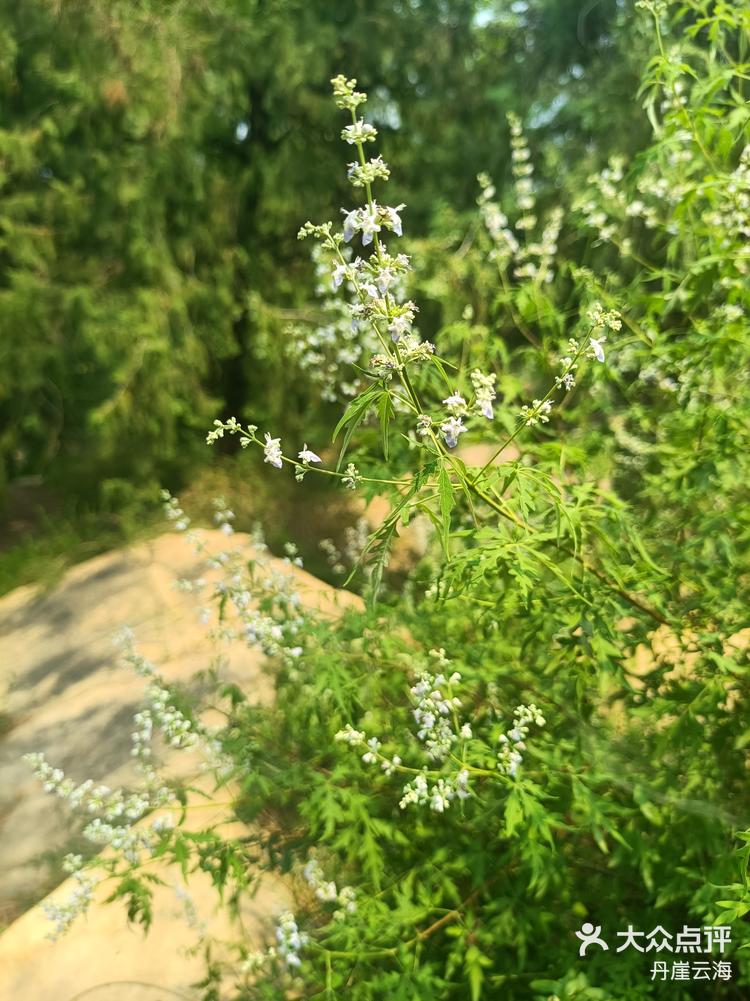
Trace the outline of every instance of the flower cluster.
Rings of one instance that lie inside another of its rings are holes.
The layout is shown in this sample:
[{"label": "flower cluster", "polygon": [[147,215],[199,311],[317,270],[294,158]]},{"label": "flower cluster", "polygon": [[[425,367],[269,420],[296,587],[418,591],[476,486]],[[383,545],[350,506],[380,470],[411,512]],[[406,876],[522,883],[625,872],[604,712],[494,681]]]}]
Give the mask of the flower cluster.
[{"label": "flower cluster", "polygon": [[214,511],[213,519],[218,528],[226,535],[229,536],[235,532],[232,523],[235,519],[235,514],[228,506],[223,497],[219,497],[214,499],[213,503]]},{"label": "flower cluster", "polygon": [[[612,156],[607,166],[601,172],[589,176],[586,194],[575,203],[575,208],[581,213],[584,224],[596,232],[600,243],[613,243],[625,257],[633,253],[633,227],[643,225],[648,231],[661,229],[674,236],[673,208],[689,193],[688,183],[674,183],[674,176],[685,173],[685,165],[692,157],[693,134],[686,128],[676,128],[663,147],[664,162],[660,164],[648,163],[637,180],[638,197],[631,197],[622,184],[625,178],[626,160],[621,156]],[[722,227],[731,219],[731,215],[723,212],[710,221]],[[675,94],[670,95],[669,102],[679,97],[676,86]]]},{"label": "flower cluster", "polygon": [[504,272],[512,265],[512,276],[520,281],[527,280],[538,284],[552,282],[554,275],[553,264],[557,251],[557,243],[563,219],[563,211],[558,207],[552,209],[540,234],[534,239],[531,235],[538,223],[533,181],[533,169],[527,141],[519,118],[511,113],[508,118],[511,135],[511,156],[514,181],[515,206],[518,213],[514,227],[519,236],[514,233],[507,217],[494,199],[496,190],[489,176],[483,173],[477,176],[481,191],[478,200],[480,215],[493,246],[489,256]]},{"label": "flower cluster", "polygon": [[425,749],[429,758],[435,761],[443,760],[449,753],[458,736],[455,725],[457,711],[461,705],[460,699],[452,694],[452,686],[461,681],[461,675],[456,671],[448,679],[442,674],[432,675],[428,672],[423,672],[417,682],[410,690],[412,696],[416,704],[411,712],[418,727],[417,736],[425,745]]},{"label": "flower cluster", "polygon": [[[405,280],[410,268],[409,258],[403,254],[391,255],[379,241],[377,252],[365,259],[340,256],[339,260],[334,259],[331,269],[331,283],[335,291],[345,283],[351,294],[351,301],[346,304],[351,330],[355,332],[370,331],[369,341],[362,338],[362,345],[373,343],[372,334],[382,343],[381,331],[385,329],[395,344],[414,333],[413,326],[417,308],[413,302],[404,299]],[[363,209],[348,214],[344,224],[344,237],[349,240],[355,232],[362,230]],[[402,226],[395,209],[378,210],[388,226],[400,236]],[[381,231],[379,223],[373,233]],[[392,360],[396,365],[399,360],[393,356]],[[367,244],[371,241],[366,238],[362,241]]]},{"label": "flower cluster", "polygon": [[[613,216],[625,217],[628,213],[627,201],[619,185],[623,179],[625,160],[620,156],[615,156],[610,159],[608,166],[598,173],[588,176],[588,194],[577,206],[583,215],[586,225],[598,232],[600,242],[610,242],[618,231],[613,220]],[[640,206],[636,206],[636,215]]]},{"label": "flower cluster", "polygon": [[357,468],[353,463],[349,463],[346,468],[342,483],[347,489],[354,490],[358,488],[362,481],[360,474]]},{"label": "flower cluster", "polygon": [[172,802],[174,798],[174,791],[164,786],[152,790],[128,793],[121,789],[112,790],[109,786],[89,779],[79,784],[66,777],[63,771],[50,765],[42,753],[35,752],[24,755],[24,760],[31,768],[35,777],[41,781],[44,791],[53,794],[68,803],[71,808],[90,814],[98,813],[108,822],[120,819],[130,822],[138,820],[148,811]]},{"label": "flower cluster", "polygon": [[405,809],[411,805],[428,805],[434,812],[441,813],[446,811],[454,799],[464,800],[470,796],[469,783],[469,772],[465,768],[453,775],[439,778],[431,784],[426,774],[420,774],[404,786],[403,795],[399,804],[401,809]]},{"label": "flower cluster", "polygon": [[[456,448],[460,435],[470,430],[463,421],[474,413],[490,420],[494,419],[493,402],[496,398],[495,386],[496,378],[495,374],[484,374],[478,368],[471,372],[470,378],[474,393],[474,399],[470,404],[457,389],[442,401],[448,415],[437,419],[440,434],[447,448]],[[418,414],[416,430],[418,436],[424,437],[430,434],[433,428],[433,419],[427,414]]]},{"label": "flower cluster", "polygon": [[342,209],[344,215],[343,228],[343,236],[346,243],[350,242],[356,233],[361,233],[363,247],[371,244],[375,235],[385,228],[399,236],[403,235],[400,213],[405,206],[403,203],[396,207],[382,206],[373,200],[368,206],[347,211]]},{"label": "flower cluster", "polygon": [[[569,391],[576,386],[575,374],[579,360],[584,353],[587,358],[603,363],[605,359],[603,346],[607,339],[602,330],[619,331],[623,325],[620,314],[614,310],[605,310],[600,303],[594,303],[586,315],[591,329],[582,345],[576,338],[569,338],[567,347],[570,354],[560,357],[561,372],[555,376],[554,388]],[[527,426],[548,423],[554,403],[549,392],[544,399],[534,399],[531,406],[523,405],[520,416],[523,423]]]},{"label": "flower cluster", "polygon": [[507,118],[511,135],[511,147],[512,169],[517,208],[522,214],[516,222],[516,230],[527,231],[533,229],[538,221],[535,213],[536,202],[533,190],[533,169],[530,159],[530,154],[520,119],[513,113],[508,113]]},{"label": "flower cluster", "polygon": [[167,744],[173,748],[184,749],[197,746],[201,736],[195,729],[193,724],[172,702],[172,695],[169,690],[158,684],[151,684],[146,691],[146,698],[149,705],[149,714],[151,721],[155,722],[160,729]]},{"label": "flower cluster", "polygon": [[182,907],[182,912],[188,926],[199,934],[202,939],[206,936],[208,929],[206,921],[200,917],[196,907],[194,899],[187,889],[179,884],[175,884],[172,888],[175,895]]},{"label": "flower cluster", "polygon": [[541,728],[545,725],[546,720],[535,704],[518,706],[514,712],[514,725],[507,733],[502,733],[499,738],[500,748],[498,752],[498,767],[501,772],[511,777],[515,777],[518,769],[523,760],[522,752],[526,749],[526,741],[532,723]]},{"label": "flower cluster", "polygon": [[[252,424],[245,429],[241,427],[236,418],[231,417],[226,421],[214,420],[214,426],[212,430],[208,432],[206,439],[206,443],[210,445],[214,444],[217,440],[224,437],[225,432],[232,434],[241,434],[240,443],[243,448],[247,447],[254,438],[258,428]],[[162,497],[168,504],[176,500],[170,496],[169,491],[162,491]]]},{"label": "flower cluster", "polygon": [[367,161],[363,164],[356,162],[350,163],[347,168],[347,177],[354,188],[371,186],[376,180],[388,180],[390,173],[388,166],[383,160],[381,156],[377,156]]},{"label": "flower cluster", "polygon": [[560,357],[561,373],[555,376],[555,388],[561,388],[568,392],[576,386],[575,373],[579,365],[575,359],[579,356],[580,350],[579,342],[574,338],[570,338],[568,342],[568,349],[571,353]]},{"label": "flower cluster", "polygon": [[341,133],[341,137],[347,144],[361,146],[364,142],[374,141],[377,136],[377,131],[375,127],[360,118],[344,128]]},{"label": "flower cluster", "polygon": [[599,328],[603,327],[615,332],[620,331],[622,327],[622,322],[620,314],[614,310],[605,310],[600,303],[594,303],[587,313],[587,317],[592,328]]},{"label": "flower cluster", "polygon": [[[159,815],[147,826],[134,826],[146,813],[172,803],[176,797],[174,791],[166,785],[156,785],[152,782],[144,789],[129,793],[87,780],[78,785],[66,777],[61,769],[52,767],[40,753],[32,753],[24,758],[43,785],[44,790],[66,801],[71,808],[89,815],[98,814],[83,829],[83,837],[97,846],[110,846],[128,862],[134,864],[138,862],[143,852],[153,852],[161,840],[161,832],[171,825],[171,818]],[[61,908],[50,904],[50,915],[57,925],[57,933],[65,931],[77,914],[82,913],[90,900],[94,882],[88,877],[71,870],[80,884],[70,901]],[[148,777],[153,778],[156,772],[149,766]]]},{"label": "flower cluster", "polygon": [[300,952],[309,943],[309,936],[299,930],[294,914],[288,911],[282,913],[277,920],[275,931],[276,945],[271,945],[266,950],[248,954],[241,967],[241,972],[248,974],[254,974],[266,966],[273,960],[280,958],[287,970],[292,971],[300,967],[301,963]]},{"label": "flower cluster", "polygon": [[553,402],[548,399],[542,400],[538,399],[534,399],[532,405],[524,405],[521,410],[521,417],[526,426],[533,426],[540,423],[544,424],[549,422],[549,416],[553,407]]},{"label": "flower cluster", "polygon": [[[367,549],[370,533],[370,526],[368,520],[362,515],[353,525],[346,525],[342,549],[339,548],[331,538],[320,539],[319,547],[325,556],[328,564],[335,575],[342,576],[350,569],[358,565],[362,559]],[[361,567],[365,574],[370,574],[370,567],[365,566]]]},{"label": "flower cluster", "polygon": [[187,530],[190,524],[190,520],[180,506],[176,498],[173,498],[168,491],[162,490],[161,495],[164,505],[164,511],[166,516],[169,521],[174,523],[175,530],[182,532]]},{"label": "flower cluster", "polygon": [[480,413],[489,420],[493,419],[494,415],[492,403],[496,398],[495,384],[497,377],[493,374],[484,374],[480,370],[476,369],[471,372],[470,376],[475,395],[475,404]]},{"label": "flower cluster", "polygon": [[[409,690],[413,704],[411,712],[417,728],[416,735],[429,762],[442,766],[458,742],[472,740],[473,734],[470,723],[462,723],[458,715],[462,702],[453,694],[452,687],[460,682],[462,676],[456,671],[448,677],[443,673],[434,674],[423,670],[417,681]],[[470,794],[469,786],[470,768],[462,766],[457,771],[447,773],[431,770],[426,766],[404,785],[400,802],[402,810],[411,805],[426,805],[435,812],[445,812],[454,799],[466,799]],[[361,751],[362,760],[368,764],[379,764],[386,776],[398,772],[414,772],[415,768],[404,768],[399,754],[388,756],[383,752],[381,741],[348,724],[334,736],[336,740]],[[443,649],[430,651],[431,658],[443,669],[450,663]]]},{"label": "flower cluster", "polygon": [[161,833],[173,825],[172,818],[168,817],[157,817],[147,828],[134,827],[128,824],[111,824],[99,818],[94,818],[83,831],[84,836],[93,844],[110,847],[129,863],[136,864],[141,860],[142,853],[153,853],[159,844]]},{"label": "flower cluster", "polygon": [[[390,206],[380,203],[372,196],[372,184],[389,178],[388,167],[380,156],[367,160],[364,153],[364,143],[376,139],[377,129],[356,117],[356,109],[365,98],[355,90],[355,81],[337,77],[332,82],[338,106],[351,112],[352,122],[342,132],[343,140],[357,147],[358,160],[348,166],[348,177],[355,190],[365,189],[366,204],[350,209],[343,209],[343,231],[336,233],[330,225],[320,227],[308,222],[300,231],[300,237],[313,236],[321,241],[331,256],[331,282],[335,290],[346,282],[352,293],[349,310],[353,327],[368,327],[379,342],[382,350],[373,355],[370,365],[377,377],[388,377],[395,372],[403,372],[406,366],[424,362],[432,353],[435,347],[420,340],[413,323],[418,307],[404,296],[404,283],[411,266],[406,254],[390,254],[383,240],[387,233],[399,238],[402,234],[401,213],[405,205]],[[372,251],[365,257],[346,257],[346,245],[360,234],[363,247]]]},{"label": "flower cluster", "polygon": [[48,920],[52,922],[54,927],[47,936],[50,940],[55,941],[66,932],[77,918],[87,912],[93,899],[93,895],[97,882],[86,872],[82,869],[83,861],[80,856],[67,855],[63,865],[64,870],[71,874],[76,884],[69,898],[62,903],[47,901],[42,904],[42,908]]},{"label": "flower cluster", "polygon": [[[214,430],[209,432],[206,439],[208,444],[212,444],[226,433],[240,435],[240,446],[245,448],[252,444],[258,444],[263,449],[264,462],[281,469],[285,461],[290,463],[295,469],[295,475],[298,480],[302,479],[311,464],[321,464],[321,457],[304,443],[302,448],[297,454],[297,459],[284,457],[280,437],[274,438],[266,431],[262,442],[257,436],[258,427],[251,425],[243,428],[234,417],[226,421],[214,420]],[[230,521],[234,519],[234,513],[229,510],[220,509],[215,519],[226,534],[232,534],[231,526],[227,527]],[[161,494],[167,501],[167,508],[175,502],[166,491]],[[220,500],[220,508],[224,502]]]},{"label": "flower cluster", "polygon": [[[707,213],[706,220],[720,231],[727,231],[727,237],[731,235],[738,241],[750,241],[750,143],[742,150],[737,167],[730,175],[722,189],[721,198],[717,207],[714,211]],[[737,261],[737,266],[747,274],[748,261]]]},{"label": "flower cluster", "polygon": [[288,968],[299,967],[301,963],[299,953],[309,941],[307,934],[299,931],[294,915],[290,912],[285,912],[279,918],[276,929],[276,936],[278,953]]},{"label": "flower cluster", "polygon": [[340,254],[333,254],[319,243],[314,243],[311,254],[315,272],[315,286],[316,308],[285,327],[285,342],[290,358],[326,402],[334,402],[350,398],[358,392],[362,381],[356,370],[366,369],[368,359],[377,350],[378,340],[369,324],[357,320],[352,314],[352,309],[358,301],[356,291],[349,277],[349,269],[354,266],[350,247],[342,247]]},{"label": "flower cluster", "polygon": [[347,724],[344,729],[340,730],[335,736],[335,740],[346,744],[353,748],[365,749],[361,756],[366,764],[380,763],[381,768],[386,775],[391,775],[401,766],[402,760],[399,755],[387,756],[381,751],[381,741],[376,737],[368,738],[365,732],[354,729],[351,724]]},{"label": "flower cluster", "polygon": [[[268,655],[296,659],[303,651],[299,641],[307,621],[293,574],[275,567],[269,556],[260,530],[256,527],[251,539],[251,556],[241,547],[212,553],[197,532],[189,537],[197,553],[205,557],[207,568],[222,571],[222,576],[214,588],[214,598],[224,610],[220,626],[212,631],[213,638],[228,641],[240,639],[251,645],[257,645]],[[159,692],[158,685],[149,692],[153,698],[151,709],[157,713],[157,721],[168,740],[175,739],[180,741],[176,746],[189,746],[200,742],[203,752],[210,757],[215,749],[215,737],[202,726],[192,727],[197,739],[192,738],[190,727],[172,706],[165,718],[158,703]],[[155,673],[145,660],[131,651],[126,657],[142,675],[154,679]],[[302,567],[302,561],[293,545],[287,544],[285,562],[289,566]]]},{"label": "flower cluster", "polygon": [[520,245],[514,233],[510,228],[508,219],[494,199],[496,190],[488,174],[483,173],[477,176],[480,187],[480,195],[478,199],[479,212],[493,245],[490,257],[498,263],[504,269],[520,250]]},{"label": "flower cluster", "polygon": [[321,866],[317,859],[311,858],[306,864],[303,870],[304,878],[313,891],[317,899],[325,903],[334,903],[338,906],[334,914],[334,919],[339,920],[343,919],[346,915],[355,913],[357,909],[355,890],[349,886],[345,886],[339,889],[335,881],[326,880]]}]

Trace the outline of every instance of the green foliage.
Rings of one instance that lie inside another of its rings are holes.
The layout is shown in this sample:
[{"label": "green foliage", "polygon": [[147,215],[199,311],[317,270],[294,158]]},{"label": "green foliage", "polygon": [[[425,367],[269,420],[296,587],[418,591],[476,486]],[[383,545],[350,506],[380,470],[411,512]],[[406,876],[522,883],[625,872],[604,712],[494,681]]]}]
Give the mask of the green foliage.
[{"label": "green foliage", "polygon": [[[220,789],[237,782],[235,815],[252,823],[244,840],[178,827],[162,832],[158,852],[184,872],[208,871],[230,907],[248,892],[253,866],[286,874],[296,901],[294,914],[280,917],[275,948],[253,956],[240,936],[224,965],[212,963],[205,989],[214,991],[221,972],[236,1001],[284,996],[348,997],[354,1001],[587,998],[596,1001],[694,998],[694,986],[652,977],[653,952],[614,951],[616,930],[731,924],[733,980],[710,988],[738,1001],[747,994],[748,832],[748,525],[750,136],[747,96],[749,11],[696,0],[673,11],[647,0],[631,37],[653,39],[640,93],[654,136],[634,157],[624,148],[596,175],[572,162],[561,174],[559,205],[547,208],[543,186],[529,181],[535,154],[519,120],[510,117],[511,178],[507,184],[482,179],[477,218],[446,214],[414,251],[426,260],[410,291],[437,320],[434,345],[419,339],[412,326],[415,310],[394,287],[391,241],[401,228],[397,210],[375,201],[370,180],[340,233],[331,225],[303,225],[345,277],[355,321],[368,325],[382,349],[358,374],[357,391],[333,432],[341,456],[326,465],[235,419],[216,421],[209,442],[237,435],[242,448],[261,449],[271,475],[322,476],[369,497],[387,495],[391,508],[358,561],[368,604],[335,623],[301,613],[298,601],[255,559],[242,571],[229,556],[219,602],[228,629],[234,615],[277,661],[275,704],[255,706],[238,686],[217,686],[226,721],[214,735],[232,771],[220,772]],[[434,529],[426,554],[403,588],[387,578],[387,558],[400,531],[421,515]],[[375,134],[357,119],[365,97],[344,77],[332,81],[350,145],[366,170],[364,147]],[[148,912],[136,862],[117,870],[136,919]],[[603,928],[612,948],[578,957],[576,931],[587,921]],[[463,435],[490,448],[478,460],[463,448]],[[362,257],[346,256],[350,237],[362,238]]]},{"label": "green foliage", "polygon": [[[294,238],[302,217],[337,212],[344,187],[330,188],[337,162],[332,109],[321,84],[343,64],[355,66],[369,90],[416,227],[424,232],[438,198],[465,209],[472,203],[475,171],[506,164],[506,132],[501,118],[509,103],[539,112],[552,150],[557,136],[577,133],[576,148],[600,130],[584,106],[593,80],[610,79],[612,91],[628,95],[634,85],[633,30],[614,3],[600,3],[581,18],[575,4],[544,1],[513,14],[503,4],[427,2],[416,4],[236,0],[116,3],[5,0],[0,6],[0,250],[0,451],[3,480],[39,472],[70,496],[107,503],[105,493],[143,488],[155,496],[158,483],[183,479],[204,456],[197,433],[218,410],[268,416],[290,429],[324,424],[303,375],[289,361],[285,330],[291,317],[316,315],[306,307],[309,264]],[[632,119],[627,100],[610,113]],[[462,109],[461,116],[445,115],[445,102]]]},{"label": "green foliage", "polygon": [[[747,810],[743,681],[747,671],[747,475],[744,442],[750,409],[747,391],[747,107],[744,94],[746,17],[696,6],[669,30],[656,15],[657,51],[646,72],[641,94],[656,128],[655,140],[630,166],[615,160],[580,198],[575,170],[560,245],[576,250],[576,258],[551,249],[549,263],[528,273],[517,264],[545,257],[530,247],[505,254],[494,230],[460,240],[453,280],[428,288],[446,316],[463,301],[479,304],[438,335],[438,351],[461,362],[456,376],[429,364],[400,378],[415,413],[430,413],[423,402],[456,387],[470,400],[469,371],[499,367],[496,456],[515,446],[520,457],[474,468],[446,450],[434,430],[416,455],[420,474],[406,491],[403,478],[415,464],[415,440],[393,435],[382,415],[382,396],[393,384],[376,380],[355,399],[339,424],[366,480],[395,476],[393,513],[428,512],[441,544],[416,575],[429,583],[366,615],[307,636],[302,667],[279,669],[277,709],[238,715],[236,725],[260,748],[244,797],[277,813],[293,857],[316,850],[325,870],[357,891],[357,912],[337,920],[315,905],[300,975],[311,992],[358,998],[568,997],[609,998],[692,997],[692,986],[659,985],[639,952],[597,953],[577,961],[575,932],[586,918],[608,930],[732,922],[734,948],[745,943],[746,883],[736,881],[735,840]],[[409,689],[435,647],[445,648],[461,678],[461,718],[471,720],[473,738],[422,774],[436,782],[465,769],[474,794],[439,807],[404,805],[404,780],[420,766]],[[502,774],[492,746],[513,706],[534,701],[548,723],[530,742],[517,776]],[[743,997],[748,974],[742,952],[734,951],[735,982],[723,985],[723,997]],[[377,464],[365,425],[372,410],[378,411],[385,464]],[[577,338],[561,368],[576,380],[552,390],[561,342]],[[590,357],[607,337],[605,375],[591,383]],[[276,967],[269,980],[247,987],[243,997],[266,997],[282,972]],[[377,532],[368,552],[391,543],[394,518]],[[364,740],[378,737],[371,764]],[[520,424],[521,401],[536,398]],[[544,400],[556,403],[545,421]]]}]

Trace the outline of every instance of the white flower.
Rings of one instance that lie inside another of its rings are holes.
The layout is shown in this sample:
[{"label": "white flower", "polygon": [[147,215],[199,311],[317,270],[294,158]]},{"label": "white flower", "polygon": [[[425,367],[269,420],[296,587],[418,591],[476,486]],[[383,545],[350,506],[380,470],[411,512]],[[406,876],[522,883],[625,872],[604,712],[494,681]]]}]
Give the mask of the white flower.
[{"label": "white flower", "polygon": [[[349,211],[342,209],[344,214],[343,231],[344,241],[349,242],[356,232],[361,232],[363,245],[367,246],[371,243],[375,234],[381,231],[382,223],[389,224],[389,217],[384,209],[380,207],[374,201],[371,206]],[[343,269],[343,264],[338,266]]]},{"label": "white flower", "polygon": [[602,363],[605,361],[604,351],[601,344],[606,341],[606,337],[603,336],[599,338],[590,337],[589,348],[595,359]]},{"label": "white flower", "polygon": [[352,886],[345,886],[340,889],[338,900],[340,909],[333,913],[336,920],[342,920],[348,914],[355,913],[357,909],[356,896],[356,892]]},{"label": "white flower", "polygon": [[276,937],[278,944],[278,952],[288,967],[299,967],[302,963],[297,953],[309,942],[309,937],[305,933],[300,933],[293,914],[285,911],[279,918],[276,930]]},{"label": "white flower", "polygon": [[352,490],[356,490],[362,481],[362,478],[358,471],[356,466],[352,463],[349,463],[345,471],[342,481],[343,486]]},{"label": "white flower", "polygon": [[535,398],[532,407],[524,405],[521,411],[521,416],[527,426],[533,426],[539,423],[548,423],[549,419],[549,414],[552,409],[552,401],[548,400],[542,401]]},{"label": "white flower", "polygon": [[44,902],[42,907],[47,917],[54,922],[55,928],[47,937],[54,941],[67,931],[77,916],[86,912],[91,904],[96,883],[83,872],[79,870],[73,874],[76,886],[68,900],[62,903]]},{"label": "white flower", "polygon": [[411,328],[417,308],[413,302],[408,301],[394,308],[397,310],[391,318],[388,329],[394,342],[397,342],[408,335],[411,331]]},{"label": "white flower", "polygon": [[380,232],[381,228],[377,204],[373,203],[372,209],[362,209],[359,216],[359,228],[362,233],[362,242],[364,246],[369,245],[372,241],[374,234]]},{"label": "white flower", "polygon": [[355,91],[356,83],[356,79],[348,79],[342,74],[340,74],[330,80],[332,87],[336,105],[339,108],[352,111],[367,100],[367,94]]},{"label": "white flower", "polygon": [[339,892],[335,881],[327,881],[324,877],[323,871],[317,859],[313,858],[308,861],[304,868],[303,873],[306,880],[313,890],[317,898],[324,902],[339,901]]},{"label": "white flower", "polygon": [[347,169],[347,176],[354,187],[362,187],[367,184],[371,184],[378,179],[387,180],[390,175],[389,168],[380,155],[366,162],[364,166],[357,162],[349,163]]},{"label": "white flower", "polygon": [[459,435],[469,430],[463,424],[462,420],[456,417],[452,417],[440,426],[440,430],[444,437],[446,445],[450,448],[454,448],[457,444]]},{"label": "white flower", "polygon": [[444,784],[443,780],[439,780],[438,784],[434,786],[431,792],[430,803],[430,807],[436,812],[443,813],[450,805],[450,798],[449,791]]},{"label": "white flower", "polygon": [[563,374],[555,377],[555,384],[557,388],[563,387],[566,391],[570,391],[576,385],[574,373],[578,366],[570,356],[563,356],[560,360],[563,370]]},{"label": "white flower", "polygon": [[377,737],[372,737],[367,742],[368,749],[362,756],[362,760],[366,763],[371,764],[377,762],[377,753],[381,745]]},{"label": "white flower", "polygon": [[371,125],[365,122],[361,117],[353,124],[346,126],[342,131],[341,136],[344,141],[351,145],[370,141],[374,141],[377,135],[377,130]]},{"label": "white flower", "polygon": [[405,809],[409,804],[421,804],[427,802],[429,793],[427,779],[423,774],[419,774],[410,782],[405,785],[403,789],[403,795],[400,801],[399,805],[401,809]]},{"label": "white flower", "polygon": [[431,432],[432,422],[429,416],[421,413],[417,418],[417,426],[416,430],[418,435],[421,437],[425,437]]},{"label": "white flower", "polygon": [[280,446],[280,438],[273,438],[267,433],[265,432],[264,461],[272,465],[277,468],[282,468],[283,462],[282,454]]},{"label": "white flower", "polygon": [[593,327],[605,327],[615,332],[620,330],[622,326],[621,316],[618,312],[613,310],[605,311],[600,303],[594,303],[587,313],[587,318]]},{"label": "white flower", "polygon": [[399,212],[406,206],[403,203],[394,208],[387,206],[381,207],[381,213],[385,218],[385,223],[398,237],[402,236],[402,223]]},{"label": "white flower", "polygon": [[350,724],[346,724],[345,728],[337,732],[334,739],[348,744],[351,746],[357,746],[363,743],[366,736],[364,732],[355,730]]},{"label": "white flower", "polygon": [[[450,721],[452,714],[460,708],[460,701],[457,697],[443,694],[442,688],[447,683],[443,673],[433,676],[428,672],[423,672],[416,683],[411,689],[411,694],[416,701],[412,714],[419,729],[417,733],[418,738],[425,743],[425,748],[429,757],[434,760],[445,759],[457,739]],[[460,680],[460,674],[454,673],[447,681],[449,685],[457,684]]]},{"label": "white flower", "polygon": [[[331,280],[332,280],[332,286],[334,290],[338,289],[348,275],[348,266],[344,263],[337,263],[334,267]],[[344,227],[346,235],[346,221],[345,219]],[[352,232],[351,235],[346,239],[351,239]]]},{"label": "white flower", "polygon": [[479,369],[472,371],[470,378],[475,392],[476,402],[476,406],[480,413],[489,420],[493,420],[494,414],[492,404],[496,397],[495,384],[496,379],[495,374],[485,375]]},{"label": "white flower", "polygon": [[457,391],[442,401],[445,406],[454,414],[466,412],[466,401]]},{"label": "white flower", "polygon": [[469,774],[468,770],[462,769],[456,777],[456,792],[459,799],[465,799],[470,795],[468,786]]},{"label": "white flower", "polygon": [[394,342],[398,342],[404,335],[408,333],[411,328],[411,317],[405,314],[401,314],[393,318],[388,327],[388,329]]},{"label": "white flower", "polygon": [[499,736],[500,749],[498,753],[498,767],[500,771],[514,778],[523,759],[521,752],[526,748],[525,739],[528,735],[531,722],[539,727],[543,727],[547,721],[534,703],[527,706],[522,705],[517,707],[514,712],[514,725],[507,734],[503,733]]},{"label": "white flower", "polygon": [[307,444],[305,442],[303,449],[298,453],[298,457],[304,464],[316,463],[320,463],[322,460],[317,454],[307,448]]},{"label": "white flower", "polygon": [[[343,225],[343,231],[344,239],[348,244],[360,227],[360,209],[355,209],[348,212],[342,210],[345,214]],[[343,268],[343,265],[338,266]]]},{"label": "white flower", "polygon": [[396,769],[401,763],[402,760],[399,755],[394,755],[391,760],[385,759],[381,762],[381,767],[385,774],[389,776],[393,774]]}]

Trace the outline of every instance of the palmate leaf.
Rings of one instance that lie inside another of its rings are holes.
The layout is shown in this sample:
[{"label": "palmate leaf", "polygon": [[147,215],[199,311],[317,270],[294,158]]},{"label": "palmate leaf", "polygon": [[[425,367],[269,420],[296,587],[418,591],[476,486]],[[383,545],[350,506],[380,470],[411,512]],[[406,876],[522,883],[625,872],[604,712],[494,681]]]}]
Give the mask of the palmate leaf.
[{"label": "palmate leaf", "polygon": [[[145,885],[146,875],[142,878],[131,876],[123,879],[111,895],[107,899],[107,903],[125,897],[127,918],[129,922],[141,924],[146,932],[150,928],[153,918],[152,905],[153,891]],[[162,881],[150,874],[153,878],[149,881],[161,883]]]},{"label": "palmate leaf", "polygon": [[408,519],[407,515],[412,502],[429,480],[436,467],[436,462],[430,462],[417,471],[407,491],[393,508],[378,530],[371,536],[360,557],[345,582],[345,586],[349,584],[357,572],[365,565],[367,558],[377,550],[377,557],[373,566],[370,580],[369,601],[371,607],[376,604],[391,544],[400,522],[406,523]]}]

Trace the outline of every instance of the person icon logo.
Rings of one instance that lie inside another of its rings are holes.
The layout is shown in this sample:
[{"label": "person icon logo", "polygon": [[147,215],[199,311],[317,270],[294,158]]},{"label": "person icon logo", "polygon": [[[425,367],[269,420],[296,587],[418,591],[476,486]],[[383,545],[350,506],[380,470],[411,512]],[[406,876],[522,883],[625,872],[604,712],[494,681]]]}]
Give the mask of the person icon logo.
[{"label": "person icon logo", "polygon": [[584,956],[589,945],[599,945],[605,952],[609,948],[606,942],[600,936],[601,930],[601,926],[595,926],[589,922],[582,924],[582,928],[574,934],[581,940],[581,944],[579,948],[579,956]]}]

